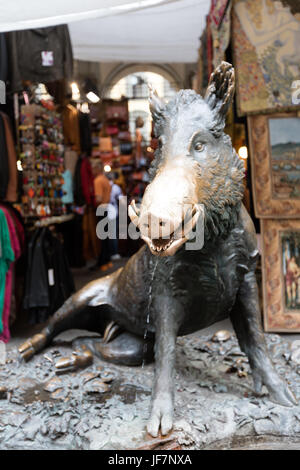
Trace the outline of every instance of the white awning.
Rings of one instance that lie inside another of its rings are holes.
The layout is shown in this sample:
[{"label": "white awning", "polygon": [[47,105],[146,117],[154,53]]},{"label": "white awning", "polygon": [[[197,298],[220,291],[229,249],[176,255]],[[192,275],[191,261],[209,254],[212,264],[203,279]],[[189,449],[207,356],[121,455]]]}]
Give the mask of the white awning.
[{"label": "white awning", "polygon": [[45,2],[38,0],[28,0],[24,3],[19,0],[0,0],[0,32],[44,27],[67,23],[69,26],[75,59],[98,61],[147,62],[161,63],[166,62],[195,62],[197,58],[197,50],[199,46],[199,38],[205,25],[205,18],[209,10],[210,0],[61,0],[52,0]]}]

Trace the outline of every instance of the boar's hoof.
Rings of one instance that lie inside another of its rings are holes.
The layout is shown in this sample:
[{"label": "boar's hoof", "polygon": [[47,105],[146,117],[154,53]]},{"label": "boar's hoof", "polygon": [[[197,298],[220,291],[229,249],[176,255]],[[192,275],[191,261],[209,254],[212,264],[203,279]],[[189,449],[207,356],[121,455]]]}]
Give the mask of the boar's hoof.
[{"label": "boar's hoof", "polygon": [[267,388],[270,396],[270,400],[280,405],[290,407],[298,404],[298,403],[293,393],[283,379],[280,378],[276,371],[272,368],[268,373],[262,372],[255,370],[253,372],[253,377],[254,385],[256,393],[261,393],[263,383]]},{"label": "boar's hoof", "polygon": [[73,371],[79,368],[83,368],[89,366],[93,361],[93,353],[84,346],[79,350],[74,351],[70,357],[65,357],[61,358],[57,361],[55,365],[57,374],[61,374],[67,372]]},{"label": "boar's hoof", "polygon": [[35,335],[30,339],[26,340],[18,349],[18,351],[22,359],[23,359],[27,362],[34,354],[42,349],[46,343],[46,335],[40,333]]},{"label": "boar's hoof", "polygon": [[157,437],[160,429],[162,435],[166,435],[172,430],[173,424],[173,402],[172,397],[168,394],[160,394],[159,397],[154,399],[152,405],[152,409],[150,418],[147,425],[147,430],[149,434],[153,437]]}]

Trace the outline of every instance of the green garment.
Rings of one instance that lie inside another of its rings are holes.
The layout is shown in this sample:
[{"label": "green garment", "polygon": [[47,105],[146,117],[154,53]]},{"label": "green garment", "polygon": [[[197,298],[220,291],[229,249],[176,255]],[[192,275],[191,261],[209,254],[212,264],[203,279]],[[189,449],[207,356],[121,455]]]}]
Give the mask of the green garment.
[{"label": "green garment", "polygon": [[8,226],[4,212],[0,208],[0,335],[3,330],[2,318],[4,305],[5,292],[6,278],[6,274],[9,269],[10,265],[15,259],[14,253],[11,244]]}]

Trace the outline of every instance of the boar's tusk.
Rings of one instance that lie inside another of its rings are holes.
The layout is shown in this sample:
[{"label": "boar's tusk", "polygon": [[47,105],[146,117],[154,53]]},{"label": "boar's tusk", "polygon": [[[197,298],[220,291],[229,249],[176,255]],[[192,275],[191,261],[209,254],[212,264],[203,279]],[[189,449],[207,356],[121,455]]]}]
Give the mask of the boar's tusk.
[{"label": "boar's tusk", "polygon": [[137,207],[134,200],[133,200],[129,206],[128,209],[128,214],[132,222],[137,226],[138,224],[139,217],[140,211]]}]

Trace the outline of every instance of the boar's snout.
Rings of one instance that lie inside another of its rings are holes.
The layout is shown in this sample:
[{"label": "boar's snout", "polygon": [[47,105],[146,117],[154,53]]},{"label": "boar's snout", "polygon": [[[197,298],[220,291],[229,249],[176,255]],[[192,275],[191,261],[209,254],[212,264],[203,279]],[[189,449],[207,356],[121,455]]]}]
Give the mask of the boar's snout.
[{"label": "boar's snout", "polygon": [[139,228],[141,232],[142,236],[150,238],[152,240],[164,239],[168,240],[171,236],[180,226],[182,222],[181,217],[176,217],[174,214],[174,217],[167,213],[163,214],[163,211],[155,211],[155,209],[144,211],[139,220]]},{"label": "boar's snout", "polygon": [[201,212],[201,208],[199,204],[195,203],[194,185],[191,185],[189,178],[184,177],[178,178],[178,174],[167,172],[161,172],[160,175],[155,177],[146,190],[139,210],[133,201],[129,207],[129,215],[133,223],[139,228],[142,238],[147,244],[153,254],[163,256],[172,256],[187,240],[191,232],[195,226]]}]

